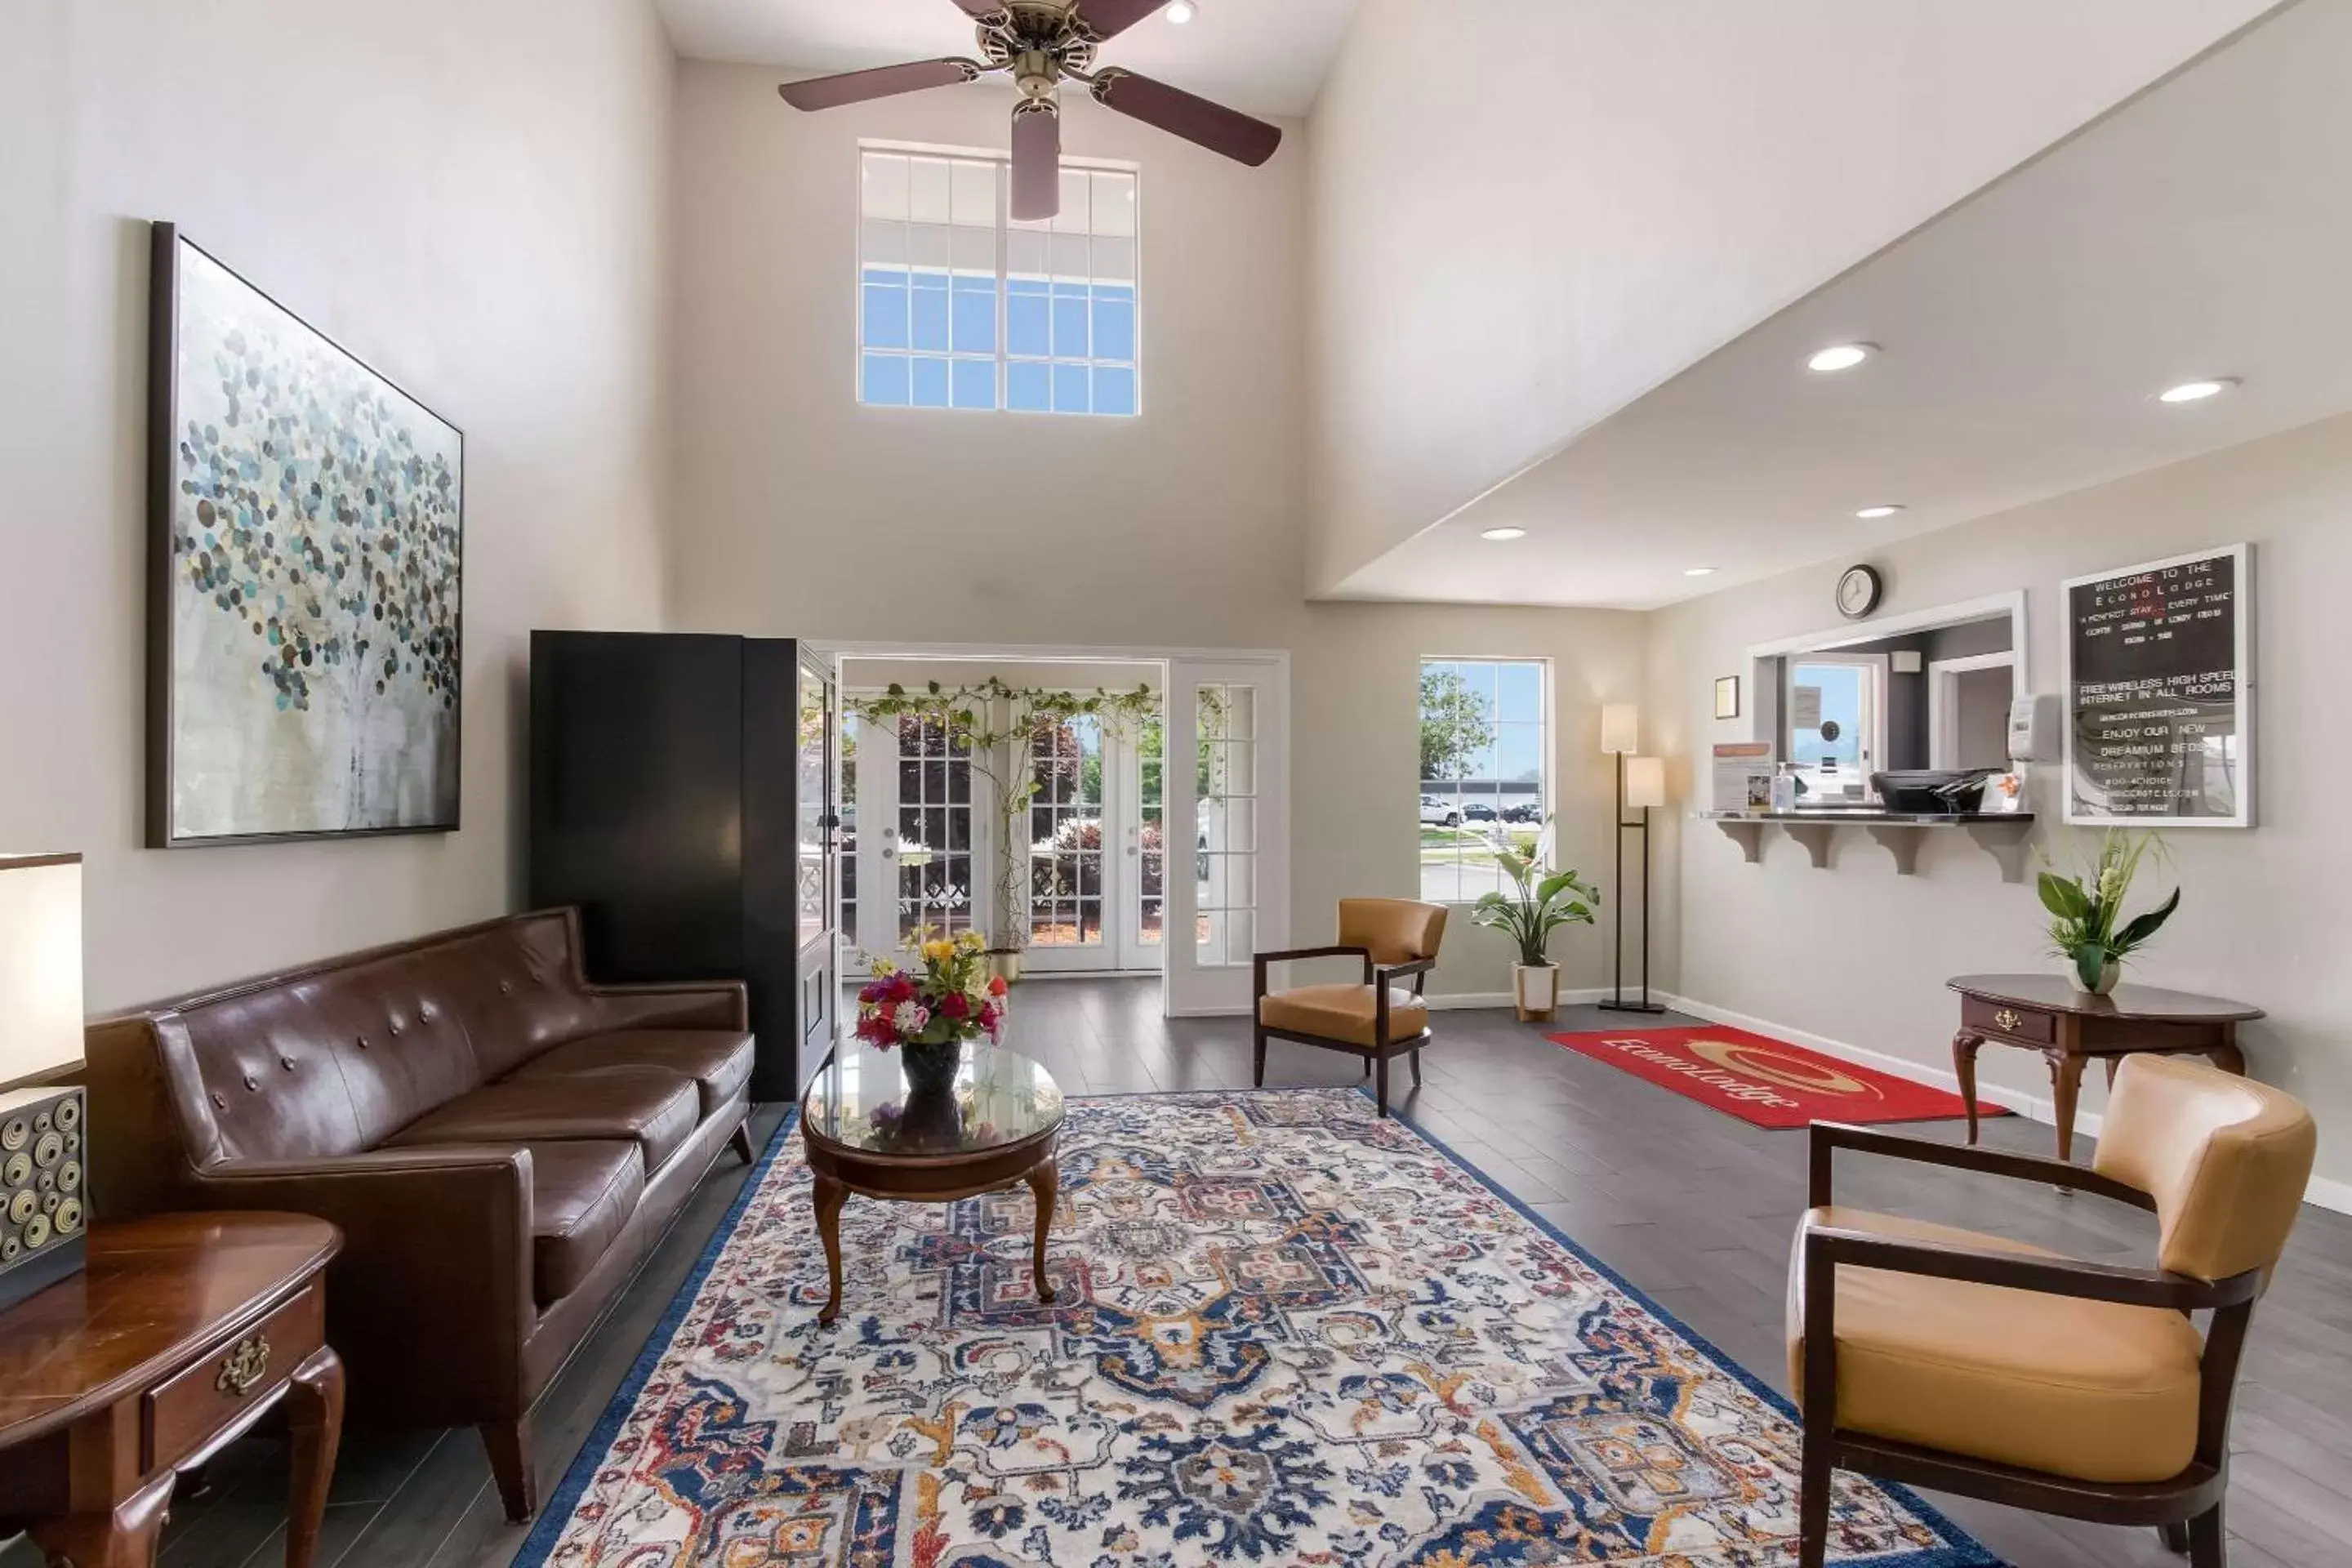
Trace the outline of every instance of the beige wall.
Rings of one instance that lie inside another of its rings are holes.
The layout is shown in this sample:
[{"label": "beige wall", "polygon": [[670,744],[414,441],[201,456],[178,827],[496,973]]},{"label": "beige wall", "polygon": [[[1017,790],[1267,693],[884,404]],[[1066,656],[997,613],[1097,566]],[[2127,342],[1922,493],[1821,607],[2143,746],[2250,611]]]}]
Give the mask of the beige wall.
[{"label": "beige wall", "polygon": [[[2339,584],[2352,568],[2352,416],[1954,529],[1899,542],[1871,557],[1888,576],[1885,616],[2022,588],[2028,593],[2030,689],[2056,691],[2060,674],[2059,583],[2064,578],[2246,540],[2255,546],[2258,828],[2168,833],[2183,908],[2128,975],[2146,983],[2242,998],[2271,1014],[2245,1033],[2252,1070],[2308,1100],[2322,1126],[2321,1172],[2340,1207],[2352,1189],[2352,968],[2343,962],[2352,846],[2343,824],[2352,739],[2335,720],[2343,660]],[[2042,915],[2031,886],[2002,884],[1994,860],[1957,835],[1933,840],[1913,878],[1897,878],[1887,852],[1849,831],[1832,871],[1813,870],[1799,846],[1777,836],[1755,867],[1714,826],[1685,820],[1667,844],[1675,883],[1670,988],[1703,1003],[1937,1069],[1947,1069],[1956,1008],[1943,981],[1967,972],[2055,969],[2040,936]],[[1678,801],[1705,805],[1704,756],[1715,742],[1746,738],[1743,725],[1712,721],[1713,678],[1744,670],[1744,648],[1830,626],[1835,563],[1692,602],[1650,617],[1648,706],[1659,721],[1651,737],[1678,765]],[[2047,1074],[2023,1053],[1992,1049],[1982,1058],[1987,1079],[2046,1102]],[[2056,849],[2089,835],[2046,819],[2036,837]],[[2055,813],[2055,776],[2036,781],[2035,806]],[[2084,1105],[2095,1112],[2104,1091],[2089,1088]]]},{"label": "beige wall", "polygon": [[[0,833],[7,846],[86,852],[89,999],[99,1008],[498,912],[519,899],[520,684],[526,632],[534,626],[656,624],[661,613],[661,336],[671,56],[649,5],[632,0],[411,0],[397,5],[292,6],[259,0],[5,0],[0,6],[0,540],[10,592],[0,622]],[[449,836],[165,852],[141,849],[146,219],[167,218],[467,431],[464,831]]]},{"label": "beige wall", "polygon": [[[1002,145],[1008,99],[986,89],[935,93],[873,108],[801,117],[778,103],[771,71],[688,63],[680,69],[677,196],[678,469],[672,602],[681,626],[837,640],[1181,648],[1282,648],[1292,652],[1294,918],[1300,939],[1328,937],[1342,893],[1412,894],[1417,884],[1417,659],[1425,653],[1551,657],[1559,672],[1560,809],[1588,869],[1606,852],[1606,773],[1590,754],[1600,700],[1636,690],[1639,618],[1616,615],[1306,605],[1303,595],[1302,162],[1296,137],[1266,168],[1252,172],[1076,101],[1066,107],[1066,151],[1141,164],[1143,417],[1118,421],[858,407],[854,385],[856,145],[862,136],[986,148]],[[1508,948],[1465,923],[1449,940],[1441,990],[1493,994],[1507,988]],[[1601,944],[1589,934],[1559,942],[1573,984],[1598,983]]]},{"label": "beige wall", "polygon": [[1449,50],[1475,69],[1433,68],[1426,0],[1365,0],[1312,116],[1315,524],[1308,586],[1328,593],[1368,562],[1556,449],[1563,442],[2258,16],[2277,0],[1784,0],[1751,6],[1696,0],[1449,0]]}]

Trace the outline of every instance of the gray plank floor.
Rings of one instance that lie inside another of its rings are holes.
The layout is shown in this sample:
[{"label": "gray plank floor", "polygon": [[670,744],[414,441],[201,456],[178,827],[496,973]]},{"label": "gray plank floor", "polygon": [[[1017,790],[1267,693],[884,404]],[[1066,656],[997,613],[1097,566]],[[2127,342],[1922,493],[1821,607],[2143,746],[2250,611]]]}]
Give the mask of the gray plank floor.
[{"label": "gray plank floor", "polygon": [[[1554,1045],[1503,1011],[1441,1013],[1423,1089],[1397,1072],[1403,1110],[1736,1360],[1785,1390],[1780,1321],[1787,1241],[1804,1203],[1804,1135],[1762,1131]],[[2352,1568],[2352,1220],[2308,1207],[2273,1289],[2257,1314],[2239,1404],[2229,1520],[2237,1568]],[[343,1447],[320,1562],[352,1568],[488,1568],[510,1563],[526,1532],[504,1524],[472,1433],[352,1434]],[[1045,1063],[1072,1095],[1247,1085],[1251,1069],[1244,1020],[1167,1021],[1159,1017],[1157,981],[1044,979],[1017,993],[1016,1044]],[[2153,1229],[2147,1216],[2097,1198],[1860,1160],[1840,1170],[1841,1200],[2011,1235],[2085,1258],[2147,1260]],[[724,1162],[607,1325],[561,1378],[537,1415],[543,1494],[554,1486],[741,1185],[741,1168]],[[214,1466],[205,1492],[176,1502],[162,1555],[169,1568],[237,1568],[277,1562],[283,1548],[284,1446],[266,1436],[240,1443]],[[2175,1563],[2151,1532],[2080,1525],[1938,1498],[1956,1520],[2021,1568],[2148,1568]],[[1333,1055],[1276,1042],[1268,1082],[1305,1085],[1360,1082],[1355,1065]],[[1988,1122],[1988,1142],[2046,1153],[2050,1129],[2012,1117]],[[1567,1008],[1556,1029],[1622,1027],[1622,1016]],[[1958,1142],[1958,1123],[1925,1123],[1906,1131]],[[0,1550],[0,1568],[25,1568],[32,1553]]]}]

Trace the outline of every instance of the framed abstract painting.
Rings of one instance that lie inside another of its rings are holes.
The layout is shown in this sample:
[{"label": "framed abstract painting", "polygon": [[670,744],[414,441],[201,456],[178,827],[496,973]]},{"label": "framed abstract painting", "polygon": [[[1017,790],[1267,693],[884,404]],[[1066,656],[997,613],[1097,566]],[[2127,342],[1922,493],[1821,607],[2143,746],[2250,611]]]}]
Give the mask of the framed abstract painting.
[{"label": "framed abstract painting", "polygon": [[158,847],[457,829],[459,820],[464,445],[461,432],[162,222],[153,226],[151,342],[148,843]]}]

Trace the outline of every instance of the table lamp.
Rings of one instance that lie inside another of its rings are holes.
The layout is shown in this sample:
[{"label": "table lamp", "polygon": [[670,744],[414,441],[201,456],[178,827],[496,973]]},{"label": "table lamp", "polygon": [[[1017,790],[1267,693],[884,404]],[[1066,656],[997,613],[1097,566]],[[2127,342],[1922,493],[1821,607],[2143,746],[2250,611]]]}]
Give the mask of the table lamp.
[{"label": "table lamp", "polygon": [[86,1260],[85,1091],[80,1086],[47,1083],[81,1066],[84,1026],[81,939],[81,858],[77,854],[0,856],[0,1309],[80,1271]]}]

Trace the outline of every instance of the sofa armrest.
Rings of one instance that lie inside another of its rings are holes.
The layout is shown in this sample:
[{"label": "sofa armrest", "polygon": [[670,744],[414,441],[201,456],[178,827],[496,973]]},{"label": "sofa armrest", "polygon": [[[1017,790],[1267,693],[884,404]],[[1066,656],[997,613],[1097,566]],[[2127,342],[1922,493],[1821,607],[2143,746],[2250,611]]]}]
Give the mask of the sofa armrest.
[{"label": "sofa armrest", "polygon": [[462,1425],[520,1415],[535,1391],[523,1387],[523,1348],[538,1321],[532,1289],[532,1164],[527,1148],[485,1144],[383,1149],[316,1160],[221,1160],[189,1173],[185,1189],[192,1203],[213,1208],[278,1210],[315,1215],[337,1225],[345,1246],[327,1275],[331,1333],[365,1394],[415,1419]]},{"label": "sofa armrest", "polygon": [[602,1026],[612,1029],[660,1027],[750,1031],[748,988],[743,981],[726,981],[587,985],[584,993],[594,1001]]}]

